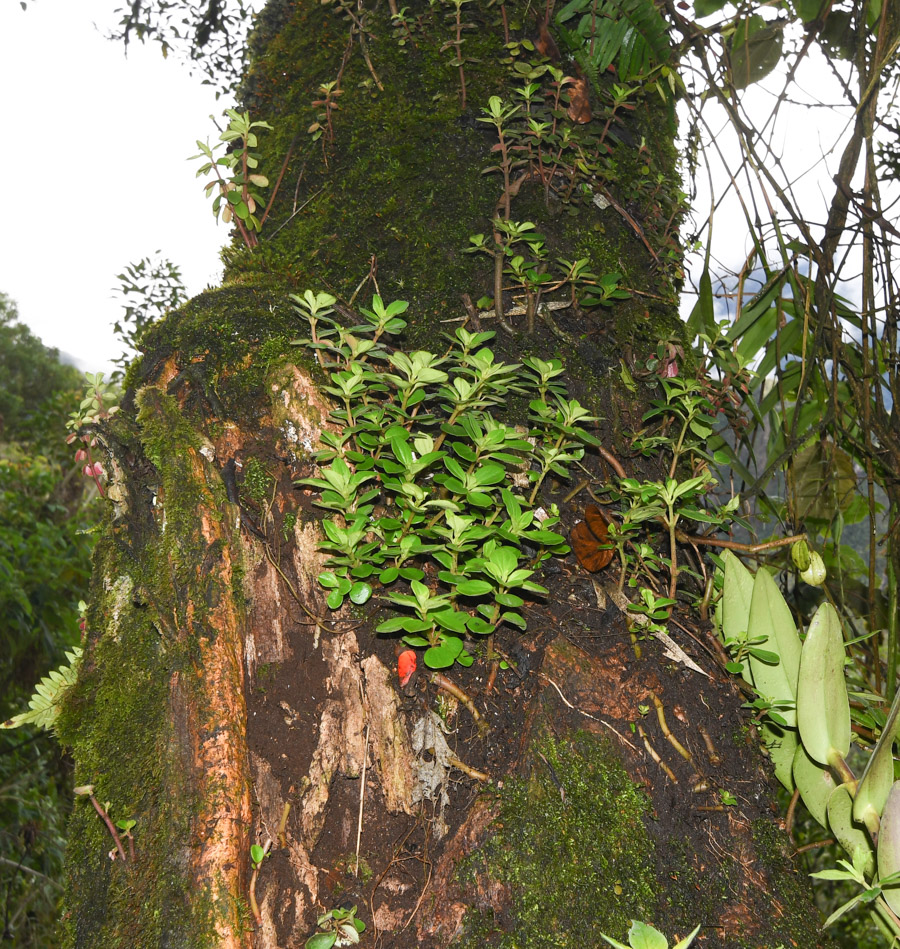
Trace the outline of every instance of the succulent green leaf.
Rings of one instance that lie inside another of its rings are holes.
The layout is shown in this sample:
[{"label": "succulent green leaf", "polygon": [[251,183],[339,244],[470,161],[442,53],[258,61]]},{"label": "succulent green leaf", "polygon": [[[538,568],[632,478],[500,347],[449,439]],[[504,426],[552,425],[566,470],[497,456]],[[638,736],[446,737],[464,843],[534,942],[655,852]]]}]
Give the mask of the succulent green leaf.
[{"label": "succulent green leaf", "polygon": [[823,827],[827,827],[827,808],[828,802],[837,785],[828,769],[815,762],[801,745],[796,750],[793,763],[793,778],[805,805],[812,815]]},{"label": "succulent green leaf", "polygon": [[371,598],[373,591],[371,584],[360,582],[353,585],[350,591],[349,596],[352,602],[357,605],[361,605],[365,603]]},{"label": "succulent green leaf", "polygon": [[723,555],[724,571],[723,590],[721,604],[721,626],[724,639],[740,643],[746,641],[751,601],[754,585],[754,577],[738,558],[730,551],[726,550]]},{"label": "succulent green leaf", "polygon": [[603,939],[610,945],[614,947],[614,949],[629,949],[628,946],[612,938],[601,932],[600,934]]},{"label": "succulent green leaf", "polygon": [[688,949],[699,932],[702,924],[698,924],[692,932],[682,939],[677,942],[673,947],[673,949]]},{"label": "succulent green leaf", "polygon": [[464,634],[466,630],[466,621],[468,614],[452,609],[446,609],[431,613],[430,616],[437,624],[443,628],[459,634]]},{"label": "succulent green leaf", "polygon": [[478,616],[470,615],[467,620],[467,626],[471,632],[480,635],[487,635],[493,633],[495,629],[494,625]]},{"label": "succulent green leaf", "polygon": [[[765,649],[776,652],[780,658],[778,665],[767,664],[751,655],[749,659],[754,684],[761,694],[774,701],[790,702],[796,699],[800,663],[801,645],[790,610],[770,574],[763,569],[756,574],[753,586],[748,621],[748,631],[750,639],[761,639],[760,646]],[[790,709],[783,712],[787,724],[792,727],[796,726],[796,710]]]},{"label": "succulent green leaf", "polygon": [[812,619],[802,650],[797,696],[797,722],[803,744],[810,756],[824,766],[848,755],[850,743],[850,712],[844,672],[845,655],[840,620],[834,608],[827,602],[821,605]]},{"label": "succulent green leaf", "polygon": [[632,949],[668,949],[668,942],[664,935],[648,924],[635,920],[629,931],[629,941]]},{"label": "succulent green leaf", "polygon": [[517,609],[524,605],[524,600],[519,596],[512,594],[505,594],[499,593],[495,595],[495,601],[505,607]]},{"label": "succulent green leaf", "polygon": [[[828,821],[834,836],[850,857],[854,867],[868,878],[875,872],[875,858],[870,838],[862,826],[853,821],[852,814],[853,802],[847,785],[839,785],[830,797],[827,809]],[[879,848],[879,868],[882,842],[880,837]],[[900,905],[900,889],[896,894]],[[900,831],[900,821],[896,829]],[[900,862],[894,868],[900,868]]]},{"label": "succulent green leaf", "polygon": [[427,667],[434,669],[446,668],[453,665],[463,648],[463,641],[455,637],[445,637],[438,646],[433,646],[426,651],[422,659]]},{"label": "succulent green leaf", "polygon": [[335,610],[339,609],[343,602],[343,598],[344,594],[338,589],[334,589],[327,595],[326,602],[330,609]]},{"label": "succulent green leaf", "polygon": [[776,777],[788,791],[792,793],[795,787],[793,772],[793,762],[799,743],[799,736],[796,728],[783,727],[766,720],[761,727],[761,733],[768,749]]},{"label": "succulent green leaf", "polygon": [[854,800],[853,815],[855,820],[865,823],[875,833],[878,829],[878,820],[884,809],[892,784],[894,775],[893,760],[893,746],[895,737],[900,726],[900,690],[895,695],[887,721],[860,780]]},{"label": "succulent green leaf", "polygon": [[516,550],[510,547],[498,547],[490,556],[490,562],[487,566],[492,569],[489,571],[502,582],[506,580],[517,567],[519,554]]},{"label": "succulent green leaf", "polygon": [[337,932],[331,932],[329,933],[319,933],[311,937],[305,944],[305,949],[331,949],[334,945],[337,939]]},{"label": "succulent green leaf", "polygon": [[481,596],[490,593],[494,587],[486,581],[476,580],[468,580],[456,585],[456,592],[461,595],[468,596]]},{"label": "succulent green leaf", "polygon": [[[894,782],[890,790],[882,815],[879,835],[877,860],[879,877],[883,878],[900,871],[900,782]],[[883,896],[894,913],[900,913],[900,884],[883,889]]]}]

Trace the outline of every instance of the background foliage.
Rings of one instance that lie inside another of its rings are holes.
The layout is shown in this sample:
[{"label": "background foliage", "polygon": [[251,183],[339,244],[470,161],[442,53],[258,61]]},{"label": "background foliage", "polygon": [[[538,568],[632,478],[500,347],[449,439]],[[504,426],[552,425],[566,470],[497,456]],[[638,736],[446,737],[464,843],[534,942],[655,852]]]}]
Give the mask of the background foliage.
[{"label": "background foliage", "polygon": [[[80,642],[78,602],[87,593],[92,539],[84,532],[96,517],[89,506],[88,482],[82,477],[65,442],[65,419],[79,397],[82,375],[73,367],[60,363],[58,351],[46,348],[17,318],[15,303],[0,293],[0,486],[0,693],[0,721],[25,708],[35,682],[65,660],[63,650]],[[50,734],[32,726],[13,731],[0,731],[0,917],[4,942],[23,947],[53,947],[60,904],[65,825],[71,794],[69,765]]]}]

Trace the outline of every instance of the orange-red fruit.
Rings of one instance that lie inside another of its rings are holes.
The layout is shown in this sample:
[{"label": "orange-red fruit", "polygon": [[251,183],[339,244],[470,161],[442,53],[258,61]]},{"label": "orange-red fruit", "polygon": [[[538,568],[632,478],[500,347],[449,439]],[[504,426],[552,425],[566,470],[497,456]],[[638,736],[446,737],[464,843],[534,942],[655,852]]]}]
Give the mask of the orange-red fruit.
[{"label": "orange-red fruit", "polygon": [[408,649],[399,654],[397,662],[398,674],[401,686],[405,686],[409,681],[416,669],[417,663],[415,650]]}]

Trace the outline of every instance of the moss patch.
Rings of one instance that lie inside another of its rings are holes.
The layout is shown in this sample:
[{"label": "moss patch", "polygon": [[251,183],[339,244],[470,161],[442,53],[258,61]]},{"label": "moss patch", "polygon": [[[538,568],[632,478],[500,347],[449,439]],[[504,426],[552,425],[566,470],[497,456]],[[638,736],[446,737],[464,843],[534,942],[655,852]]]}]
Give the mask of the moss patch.
[{"label": "moss patch", "polygon": [[[124,864],[107,856],[115,844],[87,798],[77,799],[69,825],[64,945],[126,949],[138,946],[198,947],[212,943],[201,904],[185,886],[186,853],[196,801],[180,777],[179,756],[168,707],[170,677],[184,665],[183,652],[176,645],[164,643],[153,622],[153,612],[134,595],[123,596],[118,583],[91,604],[88,628],[99,629],[107,617],[108,629],[89,649],[77,684],[71,693],[59,721],[60,739],[73,750],[76,761],[76,784],[94,784],[97,800],[106,803],[112,820],[135,819],[136,862]],[[108,536],[98,547],[100,574],[113,577],[123,567],[114,540]]]},{"label": "moss patch", "polygon": [[[416,3],[404,8],[414,33],[403,46],[385,11],[367,12],[367,51],[384,90],[378,89],[345,19],[330,5],[279,2],[261,20],[252,45],[255,59],[243,86],[243,100],[254,116],[271,120],[275,131],[261,135],[262,161],[272,180],[290,152],[284,180],[255,253],[236,244],[226,251],[226,279],[233,283],[325,289],[348,299],[376,257],[382,296],[411,302],[411,345],[433,345],[435,322],[464,316],[461,294],[492,295],[492,264],[485,256],[463,254],[471,234],[488,232],[503,188],[498,174],[483,174],[496,161],[494,129],[478,119],[492,94],[514,103],[523,78],[509,67],[498,9],[478,2],[466,6],[463,52],[466,57],[467,108],[461,108],[458,71],[448,65],[455,30],[441,5]],[[546,239],[551,258],[588,258],[596,273],[623,272],[627,284],[653,293],[616,306],[613,319],[628,339],[640,334],[647,308],[656,310],[652,334],[668,336],[678,324],[671,279],[648,254],[636,228],[645,228],[654,242],[678,220],[675,151],[667,116],[655,92],[638,93],[624,144],[607,140],[611,151],[601,159],[605,181],[638,224],[632,228],[612,207],[601,211],[591,202],[546,206],[541,183],[525,183],[513,201],[512,219],[534,221]],[[333,116],[334,143],[311,142],[306,130],[321,109],[312,105],[319,84],[335,79],[340,71],[342,93]],[[531,5],[511,0],[505,5],[514,39],[535,38],[537,18]],[[594,311],[589,322],[608,324],[609,311]],[[598,102],[594,127],[603,126],[605,105]]]},{"label": "moss patch", "polygon": [[146,387],[136,396],[137,420],[119,414],[111,426],[117,444],[130,446],[122,458],[129,504],[128,518],[108,527],[98,547],[87,627],[89,634],[82,670],[61,714],[58,734],[76,758],[76,784],[93,784],[100,803],[107,802],[112,820],[134,819],[135,861],[113,861],[107,856],[114,842],[86,797],[77,801],[70,827],[65,945],[74,949],[132,949],[137,946],[198,949],[216,944],[215,918],[236,915],[235,905],[213,906],[207,894],[195,886],[191,862],[198,838],[196,816],[204,807],[192,773],[196,723],[191,720],[204,693],[197,660],[200,639],[216,634],[207,617],[225,595],[218,569],[222,541],[205,542],[201,528],[201,518],[227,512],[222,482],[207,483],[192,463],[203,437],[188,423],[176,400],[158,388]]},{"label": "moss patch", "polygon": [[607,740],[579,730],[563,742],[545,734],[534,746],[527,777],[508,780],[499,795],[500,817],[487,845],[462,863],[459,876],[465,884],[475,884],[484,874],[509,890],[508,912],[501,917],[473,911],[467,916],[465,936],[452,944],[459,949],[473,949],[487,945],[504,949],[562,949],[601,945],[601,930],[620,938],[632,918],[649,919],[656,905],[656,889],[650,856],[653,846],[641,822],[648,808],[647,799],[633,784]]}]

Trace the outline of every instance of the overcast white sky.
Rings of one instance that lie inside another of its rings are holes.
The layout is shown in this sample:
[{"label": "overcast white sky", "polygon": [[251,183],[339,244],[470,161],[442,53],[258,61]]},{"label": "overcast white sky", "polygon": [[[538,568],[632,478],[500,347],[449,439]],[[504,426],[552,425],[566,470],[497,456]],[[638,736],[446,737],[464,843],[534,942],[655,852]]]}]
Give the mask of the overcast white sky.
[{"label": "overcast white sky", "polygon": [[26,11],[12,0],[0,3],[0,87],[3,91],[3,138],[0,173],[3,183],[3,222],[0,228],[0,289],[18,302],[20,317],[46,343],[74,356],[87,371],[105,370],[120,350],[110,328],[121,308],[110,291],[124,266],[159,249],[181,267],[183,278],[191,295],[220,280],[219,248],[227,240],[227,229],[216,224],[189,157],[197,152],[196,139],[218,136],[208,116],[220,114],[226,103],[179,62],[163,60],[158,46],[131,44],[126,60],[122,44],[106,40],[102,32],[111,24],[115,0],[31,0]]}]

